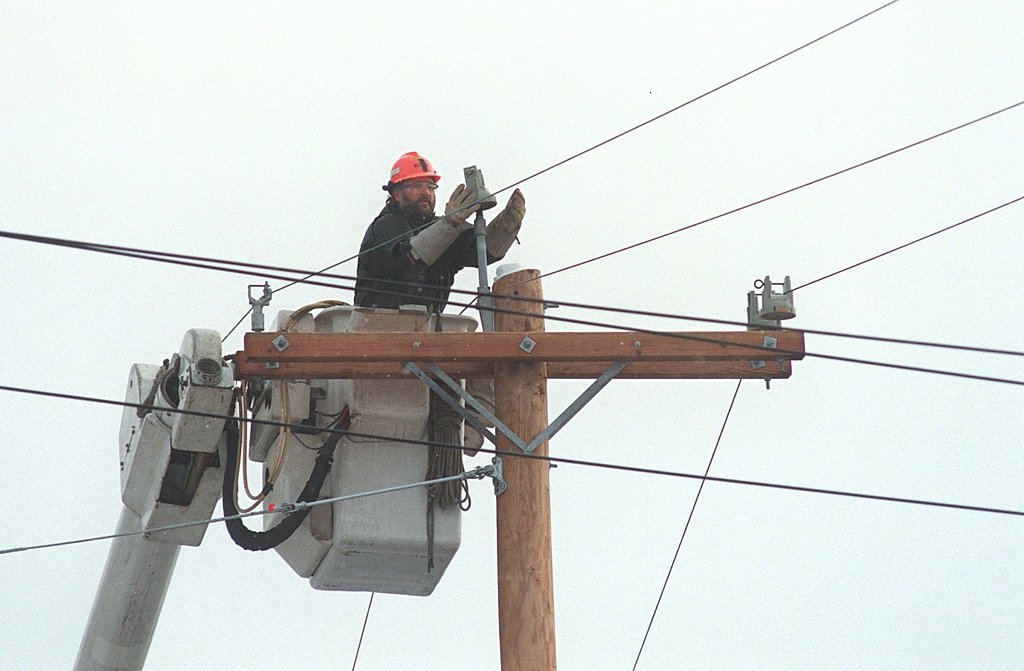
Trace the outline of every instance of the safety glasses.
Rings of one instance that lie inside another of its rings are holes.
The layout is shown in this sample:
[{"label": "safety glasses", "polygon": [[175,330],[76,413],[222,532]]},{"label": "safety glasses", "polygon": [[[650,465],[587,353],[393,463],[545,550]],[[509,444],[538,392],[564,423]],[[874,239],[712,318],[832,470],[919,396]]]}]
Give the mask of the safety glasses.
[{"label": "safety glasses", "polygon": [[433,191],[438,188],[437,184],[433,182],[407,182],[400,185],[403,190],[412,191],[424,190]]}]

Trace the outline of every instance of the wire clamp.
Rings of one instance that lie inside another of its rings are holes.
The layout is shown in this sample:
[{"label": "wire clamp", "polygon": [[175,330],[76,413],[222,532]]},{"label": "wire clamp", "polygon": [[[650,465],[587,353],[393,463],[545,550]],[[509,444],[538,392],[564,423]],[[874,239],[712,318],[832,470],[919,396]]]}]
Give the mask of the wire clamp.
[{"label": "wire clamp", "polygon": [[507,489],[507,483],[503,476],[503,462],[500,456],[494,456],[492,459],[492,464],[488,466],[484,466],[477,469],[481,477],[492,477],[495,496],[501,496]]},{"label": "wire clamp", "polygon": [[263,310],[270,303],[273,293],[267,281],[262,285],[263,291],[261,298],[254,298],[252,290],[261,285],[248,285],[248,300],[251,307],[252,315],[252,332],[261,332],[265,330],[265,324]]}]

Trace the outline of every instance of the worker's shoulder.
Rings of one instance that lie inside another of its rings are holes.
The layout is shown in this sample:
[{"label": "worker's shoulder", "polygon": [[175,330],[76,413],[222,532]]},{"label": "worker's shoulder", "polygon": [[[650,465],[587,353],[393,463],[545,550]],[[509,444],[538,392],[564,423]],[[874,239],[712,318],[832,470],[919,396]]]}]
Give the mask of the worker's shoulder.
[{"label": "worker's shoulder", "polygon": [[389,204],[385,206],[369,226],[367,232],[367,236],[378,238],[383,235],[389,238],[406,233],[411,233],[417,226],[417,222],[411,220],[409,216],[398,208]]}]

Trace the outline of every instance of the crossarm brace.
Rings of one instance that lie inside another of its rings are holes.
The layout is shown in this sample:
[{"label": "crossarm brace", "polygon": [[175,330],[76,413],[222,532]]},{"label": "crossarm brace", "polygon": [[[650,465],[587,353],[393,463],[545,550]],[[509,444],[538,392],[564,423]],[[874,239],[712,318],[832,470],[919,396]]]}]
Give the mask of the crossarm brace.
[{"label": "crossarm brace", "polygon": [[[614,363],[607,369],[574,401],[552,422],[528,444],[478,401],[455,380],[434,363],[428,363],[424,366],[436,376],[478,413],[492,423],[498,431],[504,435],[526,454],[531,454],[544,442],[552,437],[590,401],[602,389],[628,365],[629,361],[619,361]],[[413,362],[406,362],[404,366],[454,409],[472,426],[492,443],[497,444],[494,435],[453,396]]]},{"label": "crossarm brace", "polygon": [[[445,384],[483,417],[492,422],[497,430],[501,432],[518,447],[525,451],[527,446],[523,440],[481,404],[459,384],[434,364],[426,364]],[[455,410],[472,426],[493,444],[497,444],[493,434],[475,417],[470,413],[446,390],[422,370],[414,362],[407,362],[403,365],[422,381],[443,400]]]}]

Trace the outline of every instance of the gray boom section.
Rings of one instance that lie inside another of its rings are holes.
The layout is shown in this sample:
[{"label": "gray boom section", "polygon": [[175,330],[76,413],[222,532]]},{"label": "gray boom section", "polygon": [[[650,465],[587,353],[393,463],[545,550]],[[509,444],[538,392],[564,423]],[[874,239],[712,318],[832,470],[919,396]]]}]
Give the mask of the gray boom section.
[{"label": "gray boom section", "polygon": [[[151,542],[140,534],[113,539],[75,665],[75,671],[133,671],[142,669],[145,661],[180,549],[179,544]],[[139,532],[142,528],[141,518],[129,509],[123,507],[116,533]]]}]

